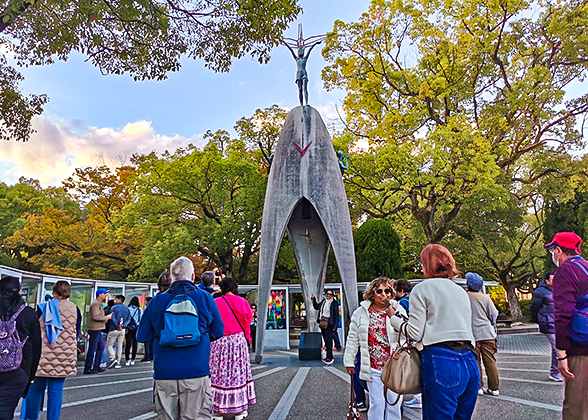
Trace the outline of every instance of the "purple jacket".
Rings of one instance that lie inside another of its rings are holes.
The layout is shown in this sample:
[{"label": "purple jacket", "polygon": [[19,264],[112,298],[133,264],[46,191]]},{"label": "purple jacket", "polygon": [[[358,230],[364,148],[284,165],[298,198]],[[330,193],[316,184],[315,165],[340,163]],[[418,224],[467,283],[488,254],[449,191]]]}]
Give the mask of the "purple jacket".
[{"label": "purple jacket", "polygon": [[560,267],[556,271],[553,282],[553,293],[555,309],[555,322],[556,344],[557,349],[566,350],[569,356],[588,355],[588,346],[583,346],[575,344],[571,341],[568,329],[571,319],[572,311],[576,304],[576,299],[580,296],[588,292],[588,276],[585,271],[588,271],[588,262],[579,256],[568,259],[562,263]]}]

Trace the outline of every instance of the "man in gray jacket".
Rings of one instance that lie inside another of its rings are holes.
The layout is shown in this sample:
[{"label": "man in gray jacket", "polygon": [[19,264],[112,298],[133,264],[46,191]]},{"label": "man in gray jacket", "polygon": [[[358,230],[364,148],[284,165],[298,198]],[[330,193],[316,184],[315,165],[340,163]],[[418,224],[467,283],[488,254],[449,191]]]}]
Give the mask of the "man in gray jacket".
[{"label": "man in gray jacket", "polygon": [[[479,367],[480,373],[480,388],[478,392],[479,395],[486,394],[497,396],[499,395],[499,375],[496,363],[495,353],[497,352],[496,341],[497,336],[495,327],[498,311],[489,296],[481,292],[483,284],[483,278],[477,273],[467,272],[466,276],[467,290],[470,301],[472,313],[472,329],[476,344],[475,352]],[[488,388],[483,390],[482,361],[483,361],[488,379]]]}]

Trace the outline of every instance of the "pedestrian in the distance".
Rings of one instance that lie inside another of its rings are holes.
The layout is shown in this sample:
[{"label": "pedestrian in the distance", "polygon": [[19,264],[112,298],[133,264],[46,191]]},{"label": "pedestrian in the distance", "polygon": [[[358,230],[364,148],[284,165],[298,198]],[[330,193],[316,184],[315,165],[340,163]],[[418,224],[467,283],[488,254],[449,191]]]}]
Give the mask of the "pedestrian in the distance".
[{"label": "pedestrian in the distance", "polygon": [[140,306],[139,300],[137,296],[133,296],[130,301],[129,306],[129,311],[131,315],[131,319],[125,330],[125,361],[126,366],[131,366],[135,365],[135,360],[137,352],[138,344],[136,336],[137,329],[144,311]]},{"label": "pedestrian in the distance", "polygon": [[[122,355],[124,336],[125,338],[125,329],[130,322],[131,316],[129,309],[124,304],[125,297],[122,295],[117,295],[115,298],[115,304],[112,309],[112,324],[111,324],[107,339],[107,349],[109,357],[109,368],[121,368]],[[116,342],[116,355],[114,348]]]},{"label": "pedestrian in the distance", "polygon": [[[457,271],[454,260],[449,250],[438,244],[430,244],[422,250],[420,258],[423,268],[424,280],[413,287],[410,297],[410,311],[407,327],[408,338],[416,342],[415,346],[421,353],[421,372],[423,420],[452,419],[471,419],[478,395],[480,373],[474,352],[475,341],[472,330],[472,314],[470,300],[465,290],[452,280]],[[391,321],[397,331],[404,321],[401,317],[393,316]],[[394,300],[392,304],[401,307]]]},{"label": "pedestrian in the distance", "polygon": [[588,414],[588,262],[580,256],[582,240],[579,236],[572,232],[560,232],[555,235],[552,242],[545,245],[552,254],[552,259],[557,269],[553,281],[553,289],[554,297],[556,346],[558,354],[558,369],[565,379],[565,395],[563,403],[562,416],[563,420],[588,420]]},{"label": "pedestrian in the distance", "polygon": [[96,299],[90,304],[90,312],[88,316],[87,326],[89,341],[84,370],[84,374],[94,374],[105,371],[100,365],[105,347],[104,341],[102,337],[102,332],[106,326],[106,322],[111,319],[112,315],[105,315],[102,304],[108,295],[108,290],[100,287],[96,292]]},{"label": "pedestrian in the distance", "polygon": [[77,376],[77,337],[80,331],[82,318],[79,310],[75,304],[67,299],[71,296],[71,287],[68,281],[57,281],[53,287],[53,299],[40,304],[37,310],[41,326],[42,344],[42,354],[36,374],[26,399],[25,420],[38,420],[41,407],[41,403],[46,389],[47,391],[47,420],[59,420],[61,411],[64,381],[68,377]]},{"label": "pedestrian in the distance", "polygon": [[235,420],[241,420],[247,416],[248,406],[255,404],[256,400],[254,385],[251,372],[248,347],[251,340],[249,327],[253,317],[252,310],[247,300],[239,296],[237,282],[231,277],[224,277],[220,283],[222,296],[215,299],[224,325],[224,336],[211,344],[210,364],[213,408],[215,414],[215,420],[222,420],[224,414],[235,414]]},{"label": "pedestrian in the distance", "polygon": [[257,307],[256,303],[251,305],[252,311],[252,320],[250,326],[251,344],[250,342],[252,352],[255,352],[256,339],[257,321]]},{"label": "pedestrian in the distance", "polygon": [[[470,299],[472,314],[472,330],[475,340],[475,352],[480,373],[480,386],[478,392],[479,395],[487,394],[495,396],[499,396],[499,374],[495,355],[497,351],[496,338],[497,338],[496,325],[496,320],[498,316],[498,311],[489,296],[481,292],[483,285],[483,279],[478,273],[468,272],[466,275],[467,292]],[[483,362],[488,380],[488,389],[483,388],[484,383],[482,373],[482,362]]]},{"label": "pedestrian in the distance", "polygon": [[323,362],[330,365],[334,362],[333,353],[333,345],[332,334],[338,328],[339,318],[339,307],[332,290],[327,290],[325,293],[325,299],[318,303],[313,292],[311,298],[314,309],[318,310],[317,321],[321,330],[326,349],[326,357]]},{"label": "pedestrian in the distance", "polygon": [[[144,358],[140,360],[143,363],[150,363],[153,359],[153,340],[151,339],[144,343]],[[145,300],[147,306],[152,301],[152,297],[146,297]]]},{"label": "pedestrian in the distance", "polygon": [[540,282],[537,288],[533,292],[533,296],[530,305],[531,320],[539,325],[539,331],[546,336],[550,343],[552,351],[552,358],[549,379],[556,382],[563,382],[563,378],[559,372],[558,367],[557,352],[555,340],[555,320],[552,283],[553,284],[554,273],[550,272],[545,275],[544,280]]},{"label": "pedestrian in the distance", "polygon": [[21,287],[19,279],[12,276],[5,276],[0,281],[0,334],[6,334],[6,338],[0,341],[0,420],[13,420],[15,410],[21,397],[26,397],[30,383],[34,378],[41,354],[41,335],[39,321],[33,309],[26,305],[20,294]]}]

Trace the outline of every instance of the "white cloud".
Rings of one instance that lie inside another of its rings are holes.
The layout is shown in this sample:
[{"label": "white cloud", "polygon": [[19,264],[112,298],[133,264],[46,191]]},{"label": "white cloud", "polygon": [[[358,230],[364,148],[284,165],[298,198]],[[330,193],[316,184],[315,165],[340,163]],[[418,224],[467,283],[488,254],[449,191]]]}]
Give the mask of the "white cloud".
[{"label": "white cloud", "polygon": [[139,121],[128,124],[121,129],[89,127],[82,131],[72,129],[75,124],[62,121],[54,121],[41,116],[33,118],[33,126],[37,131],[26,143],[10,141],[0,143],[0,168],[10,168],[1,174],[2,180],[11,184],[17,181],[20,176],[39,179],[43,186],[60,184],[62,180],[70,176],[76,168],[96,165],[99,158],[108,164],[121,161],[121,157],[129,157],[135,153],[147,154],[153,151],[161,153],[166,150],[173,151],[188,144],[193,143],[200,147],[204,144],[201,134],[188,138],[177,135],[171,137],[155,133],[150,121]]}]

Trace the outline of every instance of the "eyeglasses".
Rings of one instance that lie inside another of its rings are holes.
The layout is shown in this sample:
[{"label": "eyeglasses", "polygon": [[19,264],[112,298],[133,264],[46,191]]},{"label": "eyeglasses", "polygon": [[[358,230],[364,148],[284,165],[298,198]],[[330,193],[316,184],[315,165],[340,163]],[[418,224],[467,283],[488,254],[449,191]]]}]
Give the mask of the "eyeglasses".
[{"label": "eyeglasses", "polygon": [[389,294],[391,293],[391,289],[377,289],[376,292],[378,294],[383,294],[381,293]]}]

